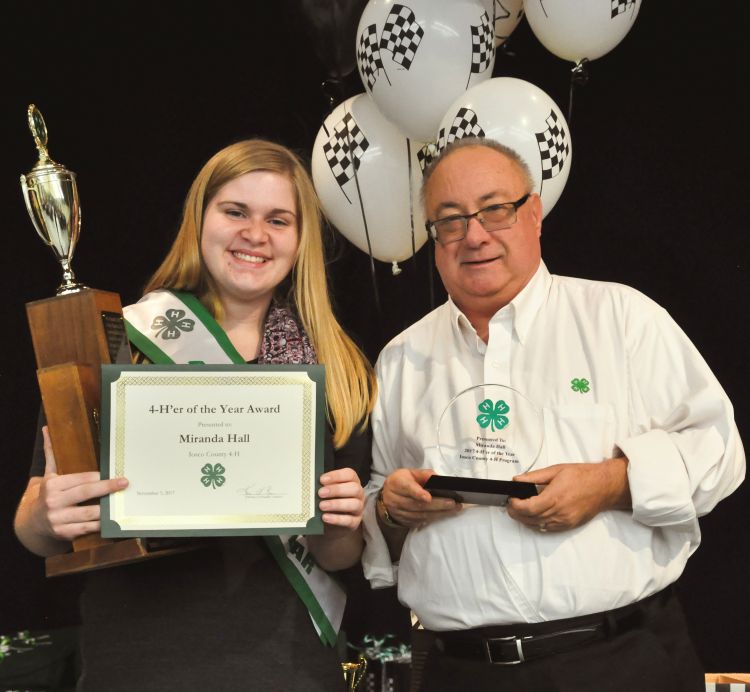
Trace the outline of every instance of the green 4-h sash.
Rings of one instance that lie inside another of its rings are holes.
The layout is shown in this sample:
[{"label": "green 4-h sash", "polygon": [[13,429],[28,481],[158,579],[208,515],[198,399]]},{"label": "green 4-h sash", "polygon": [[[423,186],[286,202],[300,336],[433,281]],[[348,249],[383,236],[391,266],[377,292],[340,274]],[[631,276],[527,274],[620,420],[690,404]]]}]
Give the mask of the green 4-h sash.
[{"label": "green 4-h sash", "polygon": [[[195,296],[184,292],[161,290],[146,294],[137,304],[123,308],[127,331],[132,344],[154,364],[188,363],[222,364],[245,364],[244,360],[230,342],[225,332]],[[317,565],[309,551],[304,536],[286,536],[263,536],[276,562],[305,605],[322,642],[331,646],[335,644],[343,615],[347,595],[338,582]]]}]

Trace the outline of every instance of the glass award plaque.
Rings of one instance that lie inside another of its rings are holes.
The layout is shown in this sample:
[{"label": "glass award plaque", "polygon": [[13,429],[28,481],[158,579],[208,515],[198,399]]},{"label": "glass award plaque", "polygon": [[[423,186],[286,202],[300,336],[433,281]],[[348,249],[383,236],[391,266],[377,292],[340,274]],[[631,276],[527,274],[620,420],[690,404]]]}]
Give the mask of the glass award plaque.
[{"label": "glass award plaque", "polygon": [[[457,477],[453,490],[473,493],[470,502],[481,504],[504,504],[508,496],[528,497],[537,493],[534,484],[512,482],[513,477],[532,470],[539,458],[544,437],[542,412],[527,397],[511,387],[497,384],[481,384],[462,391],[449,402],[439,420],[437,434],[439,452],[448,469]],[[450,483],[443,475],[435,489],[438,495],[449,489]],[[486,502],[477,502],[483,491],[487,494]],[[470,490],[462,479],[472,479]],[[424,487],[430,491],[429,484]]]}]

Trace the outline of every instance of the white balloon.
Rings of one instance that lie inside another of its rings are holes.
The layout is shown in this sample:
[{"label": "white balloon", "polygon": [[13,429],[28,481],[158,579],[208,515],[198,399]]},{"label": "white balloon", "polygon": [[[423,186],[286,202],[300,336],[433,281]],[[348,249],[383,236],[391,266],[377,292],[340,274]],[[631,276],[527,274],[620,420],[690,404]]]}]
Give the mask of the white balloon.
[{"label": "white balloon", "polygon": [[495,45],[500,46],[507,40],[520,22],[523,16],[523,0],[482,0],[491,19],[494,12]]},{"label": "white balloon", "polygon": [[641,0],[524,0],[524,8],[527,19],[535,36],[549,51],[561,58],[577,63],[584,59],[593,60],[602,56],[614,48],[626,35],[634,23],[641,6]]},{"label": "white balloon", "polygon": [[534,184],[534,191],[540,193],[545,217],[554,206],[561,194],[569,174],[572,158],[571,136],[563,114],[551,98],[543,91],[531,83],[515,78],[504,77],[490,80],[471,88],[451,105],[440,125],[437,147],[438,151],[456,139],[468,136],[491,138],[515,150],[529,166]]},{"label": "white balloon", "polygon": [[339,105],[325,120],[315,140],[312,157],[312,178],[325,214],[339,231],[359,249],[382,261],[397,262],[408,258],[428,240],[419,194],[422,177],[423,145],[409,140],[393,125],[382,116],[371,99],[362,93]]},{"label": "white balloon", "polygon": [[492,13],[488,13],[482,0],[402,0],[401,4],[390,0],[370,0],[362,15],[357,32],[356,47],[358,68],[365,88],[385,116],[410,138],[425,142],[432,137],[445,110],[456,97],[471,86],[491,78],[495,55]]}]

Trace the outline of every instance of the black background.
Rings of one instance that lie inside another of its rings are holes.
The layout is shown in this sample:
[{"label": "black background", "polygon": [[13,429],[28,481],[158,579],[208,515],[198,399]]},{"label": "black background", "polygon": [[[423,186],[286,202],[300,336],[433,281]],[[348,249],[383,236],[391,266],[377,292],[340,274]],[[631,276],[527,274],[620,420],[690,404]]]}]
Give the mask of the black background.
[{"label": "black background", "polygon": [[[328,71],[314,47],[319,35],[296,1],[184,3],[171,2],[40,2],[6,4],[0,24],[0,209],[2,213],[2,302],[0,509],[0,632],[57,626],[74,621],[75,579],[44,580],[42,562],[19,547],[10,529],[14,507],[26,483],[38,402],[33,356],[24,311],[25,302],[52,295],[60,277],[54,259],[33,231],[23,204],[17,177],[32,168],[37,156],[26,123],[26,105],[36,102],[48,123],[51,156],[77,173],[84,214],[82,235],[73,266],[87,285],[120,292],[124,305],[137,299],[143,283],[170,247],[188,186],[205,159],[226,144],[248,136],[272,137],[309,156],[315,135],[330,107],[321,85]],[[744,213],[748,122],[739,101],[747,84],[745,32],[748,17],[740,0],[711,3],[646,0],[631,33],[609,54],[591,64],[589,84],[577,90],[571,128],[575,158],[565,192],[544,224],[543,253],[551,272],[622,282],[636,287],[666,307],[698,347],[733,400],[741,433],[748,434],[747,224]],[[702,520],[703,544],[690,561],[679,587],[706,670],[747,670],[748,592],[747,486],[743,486]],[[393,278],[388,265],[376,264],[382,315],[376,308],[368,258],[337,235],[329,271],[338,315],[373,359],[389,338],[430,309],[430,280],[438,302],[443,297],[425,248]],[[515,56],[499,52],[493,75],[520,77],[540,86],[567,112],[570,65],[546,52],[523,21],[508,43]],[[364,91],[355,72],[345,79],[339,93],[346,97]]]}]

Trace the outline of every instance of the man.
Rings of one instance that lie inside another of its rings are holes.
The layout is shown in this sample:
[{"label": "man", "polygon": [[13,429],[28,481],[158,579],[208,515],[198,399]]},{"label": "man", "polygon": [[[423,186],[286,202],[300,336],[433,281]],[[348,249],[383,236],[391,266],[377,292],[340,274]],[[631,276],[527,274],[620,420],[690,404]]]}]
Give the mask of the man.
[{"label": "man", "polygon": [[[624,286],[549,275],[540,255],[542,208],[527,166],[514,152],[489,140],[461,140],[447,147],[429,171],[424,184],[425,211],[435,243],[436,264],[450,299],[397,337],[384,350],[378,361],[379,398],[373,416],[373,475],[365,518],[366,550],[362,561],[375,588],[398,582],[400,598],[436,638],[425,665],[423,690],[562,690],[704,690],[703,671],[685,631],[684,618],[670,588],[701,539],[697,519],[735,489],[744,478],[744,454],[726,395],[696,350],[664,310],[636,291]],[[431,496],[422,486],[433,473],[465,476],[484,472],[441,457],[434,430],[451,397],[480,383],[503,383],[521,392],[543,411],[544,445],[534,469],[515,478],[539,485],[537,497],[510,500],[506,508],[457,505],[453,500]]]}]

